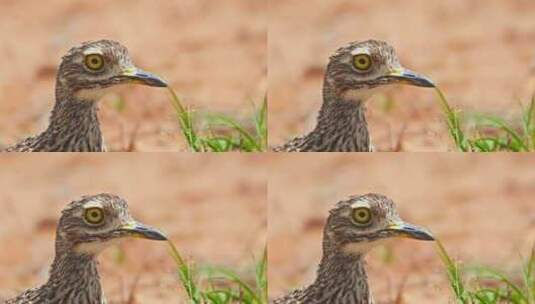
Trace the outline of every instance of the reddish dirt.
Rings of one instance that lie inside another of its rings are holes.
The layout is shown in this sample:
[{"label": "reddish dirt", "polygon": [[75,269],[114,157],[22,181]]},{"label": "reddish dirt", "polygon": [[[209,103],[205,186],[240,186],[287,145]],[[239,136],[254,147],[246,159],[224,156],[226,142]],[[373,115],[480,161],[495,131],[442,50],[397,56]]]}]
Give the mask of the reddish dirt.
[{"label": "reddish dirt", "polygon": [[[0,207],[3,211],[0,215],[0,243],[4,245],[0,253],[0,299],[13,296],[23,289],[39,285],[46,279],[48,269],[54,254],[54,242],[55,226],[61,210],[67,203],[83,195],[105,192],[115,193],[127,199],[132,215],[139,220],[164,230],[185,257],[199,264],[218,264],[234,269],[246,278],[254,278],[254,261],[261,256],[265,244],[266,222],[266,161],[260,157],[194,155],[123,154],[96,156],[49,155],[45,160],[42,155],[6,156],[0,158]],[[166,243],[132,239],[124,241],[121,246],[108,249],[99,257],[104,289],[111,303],[124,303],[137,279],[137,286],[134,291],[136,303],[185,303],[185,297]],[[231,174],[236,171],[248,174]]]},{"label": "reddish dirt", "polygon": [[[253,102],[260,103],[266,92],[266,3],[262,1],[232,0],[223,2],[212,0],[151,1],[145,0],[133,2],[129,0],[76,2],[65,0],[47,1],[46,5],[37,5],[35,1],[4,0],[0,6],[0,34],[2,38],[0,53],[4,63],[0,68],[0,142],[6,145],[44,129],[54,100],[54,86],[56,69],[62,55],[75,45],[83,41],[107,38],[117,40],[128,47],[135,64],[168,80],[172,87],[185,98],[185,103],[201,111],[213,111],[227,114],[239,119],[249,118]],[[111,150],[125,150],[132,140],[136,151],[186,150],[166,90],[139,86],[127,86],[116,94],[103,99],[100,115],[107,144]],[[126,108],[119,113],[111,104],[119,97],[125,100]]]},{"label": "reddish dirt", "polygon": [[[423,0],[389,1],[313,0],[304,2],[297,0],[270,0],[270,6],[268,55],[269,59],[269,95],[270,141],[272,145],[280,144],[293,136],[303,134],[312,128],[321,103],[321,89],[324,69],[329,55],[346,42],[373,38],[388,41],[396,48],[402,64],[435,80],[453,105],[465,109],[510,116],[518,113],[520,100],[526,101],[535,89],[535,20],[532,13],[535,9],[535,2],[528,0],[468,0],[431,1]],[[391,150],[399,140],[403,151],[442,151],[452,149],[434,90],[411,87],[399,87],[384,95],[375,97],[368,103],[368,114],[375,146],[380,150]],[[394,99],[393,108],[387,112],[384,101],[387,96]]]},{"label": "reddish dirt", "polygon": [[[328,210],[337,202],[351,195],[372,192],[383,193],[395,201],[402,218],[409,222],[427,227],[441,240],[451,255],[466,265],[485,265],[519,274],[520,255],[526,256],[535,242],[535,215],[533,206],[535,172],[533,168],[535,161],[531,155],[505,155],[405,154],[365,155],[303,154],[274,157],[270,167],[268,203],[269,225],[268,232],[270,297],[276,297],[291,289],[305,285],[313,280],[317,264],[321,256],[321,239],[323,226]],[[402,287],[403,303],[453,303],[443,267],[433,243],[410,240],[394,240],[386,247],[380,247],[371,251],[367,258],[371,284],[376,298],[381,303],[391,303]]]}]

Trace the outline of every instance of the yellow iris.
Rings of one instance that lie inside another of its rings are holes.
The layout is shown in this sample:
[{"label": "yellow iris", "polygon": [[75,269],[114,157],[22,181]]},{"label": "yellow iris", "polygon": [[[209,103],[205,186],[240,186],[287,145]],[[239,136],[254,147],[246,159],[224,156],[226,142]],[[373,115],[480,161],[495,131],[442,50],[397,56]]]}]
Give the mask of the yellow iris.
[{"label": "yellow iris", "polygon": [[370,223],[372,218],[372,215],[370,209],[365,207],[354,208],[352,215],[353,219],[357,224],[362,225],[366,225]]},{"label": "yellow iris", "polygon": [[102,55],[100,54],[90,54],[85,57],[85,64],[88,69],[95,71],[101,70],[103,68],[104,64],[104,59]]},{"label": "yellow iris", "polygon": [[358,54],[353,57],[353,64],[355,68],[361,71],[365,71],[369,70],[372,64],[372,60],[370,56],[367,54]]},{"label": "yellow iris", "polygon": [[88,223],[93,224],[99,224],[103,222],[104,220],[104,213],[102,209],[97,207],[93,207],[85,210],[84,217],[84,218]]}]

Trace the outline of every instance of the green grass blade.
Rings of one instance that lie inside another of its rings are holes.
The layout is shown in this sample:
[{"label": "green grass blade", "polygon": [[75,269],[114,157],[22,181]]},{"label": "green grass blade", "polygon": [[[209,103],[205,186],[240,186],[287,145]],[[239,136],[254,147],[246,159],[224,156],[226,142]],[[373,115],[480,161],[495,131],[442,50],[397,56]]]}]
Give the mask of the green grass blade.
[{"label": "green grass blade", "polygon": [[501,296],[499,291],[494,289],[487,288],[483,288],[478,290],[472,294],[473,298],[478,300],[480,304],[497,304]]},{"label": "green grass blade", "polygon": [[195,283],[192,267],[186,264],[184,260],[175,246],[171,241],[168,241],[170,248],[171,255],[177,266],[179,274],[180,281],[182,282],[183,287],[187,294],[193,304],[202,304],[200,297],[199,290]]},{"label": "green grass blade", "polygon": [[182,104],[180,99],[173,89],[170,86],[168,89],[171,95],[171,102],[176,113],[183,134],[190,149],[195,152],[200,152],[204,151],[203,147],[199,144],[199,140],[196,132],[194,128],[193,120],[193,113],[185,108]]},{"label": "green grass blade", "polygon": [[493,138],[489,138],[481,137],[483,138],[478,138],[473,141],[471,145],[475,148],[474,150],[478,152],[494,152],[498,150],[501,145],[499,141],[499,139]]},{"label": "green grass blade", "polygon": [[527,107],[522,107],[521,123],[518,126],[509,124],[503,119],[499,117],[486,114],[476,113],[470,116],[476,119],[475,134],[486,133],[480,132],[481,128],[490,128],[490,134],[483,137],[478,135],[474,138],[470,138],[462,128],[463,123],[466,118],[466,114],[460,116],[461,113],[450,106],[444,94],[437,87],[436,90],[440,106],[445,117],[449,134],[458,150],[465,152],[473,151],[480,152],[511,151],[515,152],[535,150],[535,94]]},{"label": "green grass blade", "polygon": [[523,128],[524,136],[525,136],[528,147],[530,151],[535,150],[535,124],[533,123],[535,114],[535,93],[532,97],[531,101],[527,107],[528,108],[523,108],[523,116],[522,114]]},{"label": "green grass blade", "polygon": [[488,267],[475,267],[474,269],[480,278],[481,277],[488,278],[497,280],[505,284],[506,287],[513,292],[513,294],[520,298],[523,302],[528,303],[528,301],[521,288],[511,281],[507,276],[496,270],[492,269]]},{"label": "green grass blade", "polygon": [[244,144],[247,146],[252,146],[254,150],[258,151],[262,151],[262,147],[261,147],[250,133],[237,122],[234,119],[220,115],[215,115],[213,114],[208,117],[212,123],[226,126],[236,131],[246,143]]},{"label": "green grass blade", "polygon": [[496,116],[480,114],[476,114],[475,116],[479,121],[479,125],[485,125],[501,129],[508,135],[510,136],[514,143],[516,143],[521,149],[525,151],[529,151],[529,149],[524,142],[521,135],[519,134],[501,118]]},{"label": "green grass blade", "polygon": [[523,267],[523,282],[526,293],[527,299],[529,304],[535,304],[535,246],[533,246],[529,257],[527,261]]},{"label": "green grass blade", "polygon": [[267,96],[265,96],[261,106],[256,112],[256,114],[254,118],[256,133],[258,139],[261,144],[261,151],[265,151],[267,148],[268,135],[267,118]]},{"label": "green grass blade", "polygon": [[443,93],[439,88],[435,88],[436,93],[439,97],[439,102],[442,109],[445,115],[449,133],[458,149],[464,152],[467,152],[472,150],[469,144],[461,127],[459,113],[451,108],[445,97]]},{"label": "green grass blade", "polygon": [[[258,262],[256,266],[256,285],[251,285],[234,272],[224,267],[214,266],[203,266],[195,267],[186,263],[172,242],[169,241],[170,251],[171,255],[177,266],[180,282],[188,297],[190,303],[195,304],[224,304],[231,303],[254,304],[267,304],[267,281],[265,268],[267,267],[264,259]],[[264,294],[264,287],[266,290]]]},{"label": "green grass blade", "polygon": [[241,291],[248,297],[252,298],[254,303],[262,303],[256,294],[251,286],[245,282],[236,274],[232,271],[223,267],[217,266],[203,266],[200,270],[204,275],[212,279],[219,278],[227,280],[236,284]]},{"label": "green grass blade", "polygon": [[264,250],[263,255],[261,259],[257,264],[256,269],[256,285],[258,289],[261,296],[262,302],[260,303],[265,304],[267,304],[268,298],[268,292],[267,269],[267,246]]},{"label": "green grass blade", "polygon": [[230,138],[220,137],[210,137],[212,138],[205,139],[204,142],[213,152],[227,152],[232,150],[236,146]]},{"label": "green grass blade", "polygon": [[267,147],[267,103],[266,99],[253,115],[252,121],[254,121],[255,133],[250,132],[234,119],[221,114],[214,114],[206,116],[208,122],[207,129],[212,130],[214,126],[219,125],[230,129],[230,135],[216,135],[212,132],[207,135],[202,135],[196,129],[196,121],[198,118],[193,111],[190,110],[182,104],[181,99],[170,87],[171,103],[175,111],[183,137],[191,150],[195,152],[226,152],[236,150],[247,152],[264,151]]},{"label": "green grass blade", "polygon": [[447,274],[450,282],[450,286],[452,289],[458,303],[467,304],[472,303],[467,295],[460,269],[456,262],[451,259],[442,243],[438,240],[436,240],[436,243],[439,255],[442,261],[446,268]]}]

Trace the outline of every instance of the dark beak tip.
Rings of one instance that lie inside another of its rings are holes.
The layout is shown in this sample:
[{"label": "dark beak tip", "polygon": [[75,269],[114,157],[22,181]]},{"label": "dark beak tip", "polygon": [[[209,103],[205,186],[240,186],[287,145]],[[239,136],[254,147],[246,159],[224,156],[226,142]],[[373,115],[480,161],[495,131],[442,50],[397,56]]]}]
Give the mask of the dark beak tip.
[{"label": "dark beak tip", "polygon": [[157,236],[158,237],[154,239],[156,240],[164,241],[168,240],[167,236],[164,234],[160,232]]},{"label": "dark beak tip", "polygon": [[426,229],[410,225],[407,225],[401,229],[401,232],[406,236],[414,239],[426,241],[434,241],[435,239],[431,232],[427,231]]},{"label": "dark beak tip", "polygon": [[435,83],[429,78],[425,76],[421,75],[410,70],[405,70],[402,74],[394,77],[399,79],[403,81],[404,83],[412,85],[421,87],[432,88],[436,87]]},{"label": "dark beak tip", "polygon": [[428,231],[424,229],[420,229],[422,230],[417,230],[413,232],[413,236],[417,239],[427,241],[434,241],[435,239],[433,235]]},{"label": "dark beak tip", "polygon": [[412,75],[410,76],[412,77],[407,77],[408,82],[413,85],[421,87],[432,88],[436,87],[435,83],[430,79],[424,76]]},{"label": "dark beak tip", "polygon": [[419,240],[428,241],[435,241],[435,238],[430,234],[422,234],[421,238],[419,238]]},{"label": "dark beak tip", "polygon": [[141,233],[147,238],[152,240],[163,241],[168,240],[167,236],[163,233],[158,230],[154,229],[152,230],[148,230]]},{"label": "dark beak tip", "polygon": [[168,240],[167,237],[166,237],[162,235],[163,236],[159,236],[152,238],[152,240],[159,241],[166,241]]},{"label": "dark beak tip", "polygon": [[131,77],[141,82],[146,85],[156,87],[168,87],[168,85],[166,81],[159,77],[153,74],[141,70],[134,73],[136,74]]},{"label": "dark beak tip", "polygon": [[428,79],[424,79],[424,81],[422,81],[422,85],[420,86],[424,87],[429,88],[434,88],[436,87],[435,83]]},{"label": "dark beak tip", "polygon": [[161,82],[157,85],[155,86],[158,87],[168,87],[168,86],[167,82],[163,81]]},{"label": "dark beak tip", "polygon": [[127,229],[127,231],[139,237],[151,240],[156,240],[161,241],[168,240],[167,236],[162,232],[157,229],[140,224],[133,228]]},{"label": "dark beak tip", "polygon": [[166,81],[156,76],[149,76],[142,79],[144,80],[144,81],[147,85],[155,87],[168,87],[168,85]]}]

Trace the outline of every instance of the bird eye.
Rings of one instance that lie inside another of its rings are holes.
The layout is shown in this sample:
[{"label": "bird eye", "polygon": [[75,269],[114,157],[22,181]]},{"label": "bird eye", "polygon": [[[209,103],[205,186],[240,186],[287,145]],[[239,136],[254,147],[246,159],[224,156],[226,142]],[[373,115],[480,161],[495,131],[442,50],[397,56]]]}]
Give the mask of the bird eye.
[{"label": "bird eye", "polygon": [[372,60],[370,56],[367,54],[358,54],[353,57],[353,64],[356,69],[360,71],[365,71],[369,70],[372,64]]},{"label": "bird eye", "polygon": [[85,64],[88,69],[95,71],[101,70],[103,68],[104,64],[104,59],[102,55],[98,54],[90,54],[85,57]]},{"label": "bird eye", "polygon": [[371,212],[369,208],[364,207],[354,208],[352,215],[354,221],[359,225],[367,225],[371,222],[372,218]]},{"label": "bird eye", "polygon": [[85,210],[84,217],[85,221],[89,223],[94,225],[102,223],[104,219],[104,213],[102,209],[97,207],[93,207]]}]

